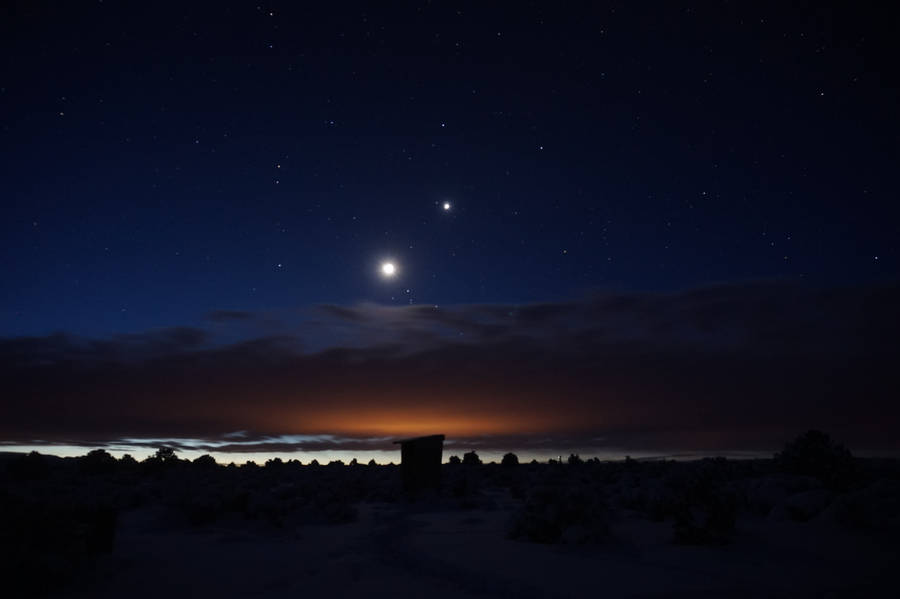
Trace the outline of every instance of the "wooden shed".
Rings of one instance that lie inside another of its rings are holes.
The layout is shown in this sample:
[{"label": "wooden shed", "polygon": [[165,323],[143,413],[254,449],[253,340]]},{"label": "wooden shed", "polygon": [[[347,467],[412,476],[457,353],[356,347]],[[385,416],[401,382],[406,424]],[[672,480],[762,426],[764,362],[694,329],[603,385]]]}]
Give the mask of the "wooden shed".
[{"label": "wooden shed", "polygon": [[414,492],[426,489],[435,489],[439,486],[442,457],[442,447],[445,435],[432,435],[394,441],[401,445],[401,469],[404,489],[408,492]]}]

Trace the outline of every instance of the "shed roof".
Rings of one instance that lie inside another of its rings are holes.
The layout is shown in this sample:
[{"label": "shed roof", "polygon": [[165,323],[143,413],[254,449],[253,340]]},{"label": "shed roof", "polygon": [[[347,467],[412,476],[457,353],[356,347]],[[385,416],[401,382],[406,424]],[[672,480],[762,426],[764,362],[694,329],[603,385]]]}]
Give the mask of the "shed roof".
[{"label": "shed roof", "polygon": [[411,438],[396,440],[392,442],[395,444],[404,444],[413,442],[417,442],[438,441],[443,442],[445,438],[445,435],[441,434],[431,435]]}]

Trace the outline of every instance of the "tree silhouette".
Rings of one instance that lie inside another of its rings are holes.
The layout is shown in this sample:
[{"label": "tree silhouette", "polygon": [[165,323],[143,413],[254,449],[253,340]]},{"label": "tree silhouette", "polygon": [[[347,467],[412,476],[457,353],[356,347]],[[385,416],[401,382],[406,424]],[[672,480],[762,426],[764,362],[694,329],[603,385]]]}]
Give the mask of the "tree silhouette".
[{"label": "tree silhouette", "polygon": [[195,459],[192,463],[195,466],[203,468],[213,468],[217,466],[216,460],[211,455],[205,454]]},{"label": "tree silhouette", "polygon": [[462,462],[465,465],[481,465],[482,461],[474,450],[464,454]]},{"label": "tree silhouette", "polygon": [[179,461],[176,455],[175,449],[167,446],[159,447],[153,457],[157,460],[162,463],[171,463]]},{"label": "tree silhouette", "polygon": [[80,463],[82,472],[94,475],[108,473],[114,471],[117,463],[114,457],[106,451],[102,449],[94,449],[82,458]]},{"label": "tree silhouette", "polygon": [[503,457],[501,461],[501,465],[509,467],[518,465],[519,463],[518,457],[514,453],[506,453]]},{"label": "tree silhouette", "polygon": [[851,453],[842,445],[832,440],[826,433],[816,430],[810,430],[785,445],[784,450],[775,455],[775,461],[780,470],[789,473],[816,477],[829,487],[836,489],[845,489],[852,483],[856,470],[856,463]]},{"label": "tree silhouette", "polygon": [[49,467],[44,456],[36,451],[31,452],[18,458],[11,463],[8,468],[10,473],[15,479],[20,481],[31,480],[45,477],[48,473]]},{"label": "tree silhouette", "polygon": [[171,467],[177,464],[179,460],[175,454],[175,450],[170,447],[163,446],[158,448],[154,455],[148,457],[141,463],[143,468],[150,472],[157,472],[161,469]]}]

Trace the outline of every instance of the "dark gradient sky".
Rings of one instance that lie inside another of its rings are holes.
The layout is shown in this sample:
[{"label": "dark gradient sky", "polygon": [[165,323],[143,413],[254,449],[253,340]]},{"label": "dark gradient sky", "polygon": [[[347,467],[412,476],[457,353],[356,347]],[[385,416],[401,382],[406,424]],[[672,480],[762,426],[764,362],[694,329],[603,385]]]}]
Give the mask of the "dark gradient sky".
[{"label": "dark gradient sky", "polygon": [[[13,2],[0,20],[0,174],[2,178],[0,344],[9,391],[0,402],[1,435],[10,440],[224,435],[228,432],[382,434],[446,431],[458,435],[549,433],[633,441],[657,433],[656,445],[760,446],[817,422],[876,447],[894,446],[886,427],[898,423],[891,400],[900,235],[898,194],[900,76],[891,58],[898,50],[890,15],[851,3],[420,3],[362,4],[246,3],[137,3],[105,2]],[[379,276],[379,263],[390,257],[400,269],[392,280]]]}]

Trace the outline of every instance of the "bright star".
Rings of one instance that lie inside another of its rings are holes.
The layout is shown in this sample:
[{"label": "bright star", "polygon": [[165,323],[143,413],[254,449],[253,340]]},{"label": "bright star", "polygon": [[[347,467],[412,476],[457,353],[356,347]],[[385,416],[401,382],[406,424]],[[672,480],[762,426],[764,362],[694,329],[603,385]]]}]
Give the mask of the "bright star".
[{"label": "bright star", "polygon": [[381,271],[384,276],[389,277],[393,277],[396,273],[396,266],[391,262],[386,262],[381,264]]},{"label": "bright star", "polygon": [[444,211],[449,211],[451,207],[451,203],[447,201],[444,201],[442,205]]}]

